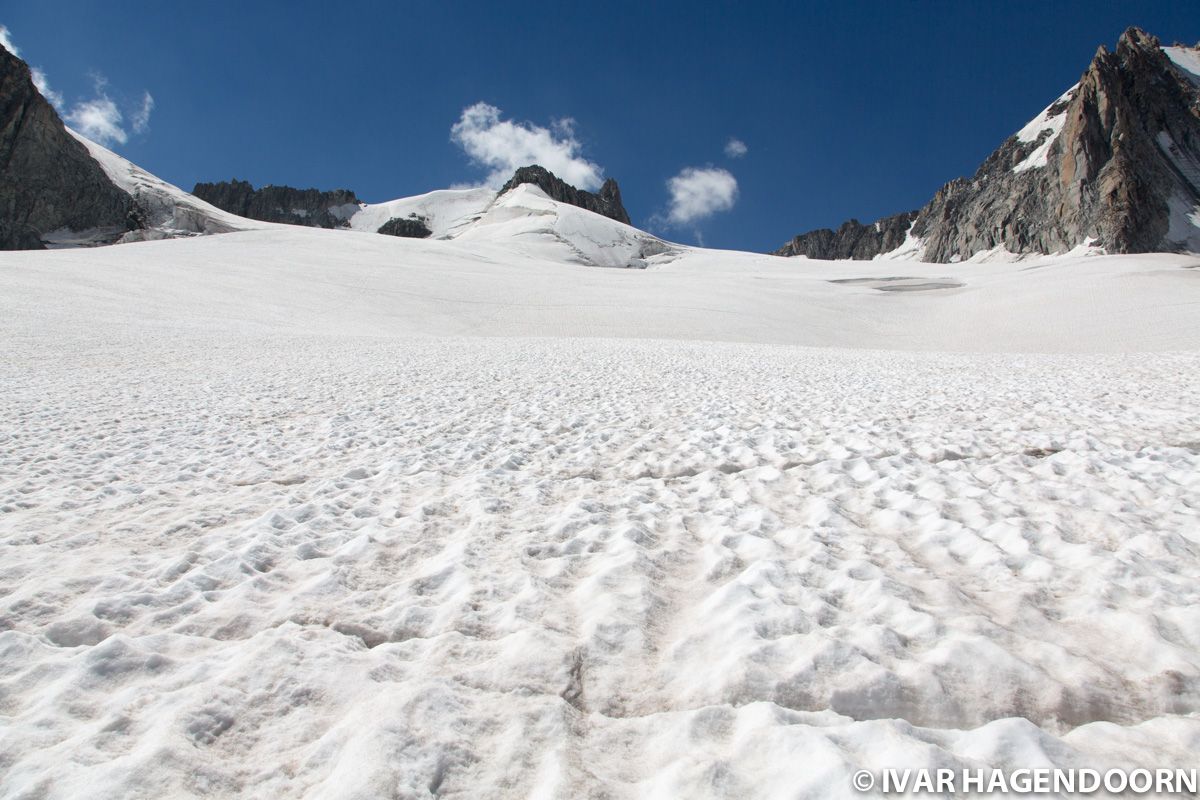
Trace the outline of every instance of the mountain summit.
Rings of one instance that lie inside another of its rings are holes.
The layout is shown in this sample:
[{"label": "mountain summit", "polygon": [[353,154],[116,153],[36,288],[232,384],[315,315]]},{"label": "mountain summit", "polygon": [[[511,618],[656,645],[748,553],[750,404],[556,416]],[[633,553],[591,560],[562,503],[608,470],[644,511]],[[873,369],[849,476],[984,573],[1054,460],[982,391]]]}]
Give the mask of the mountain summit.
[{"label": "mountain summit", "polygon": [[796,236],[775,254],[787,256],[804,255],[815,258],[868,258],[891,252],[947,263],[1001,248],[1013,253],[1053,253],[1091,244],[1112,253],[1200,250],[1200,48],[1167,47],[1139,28],[1130,28],[1120,37],[1114,53],[1101,46],[1079,81],[1003,144],[980,167],[972,178],[951,180],[923,209],[882,219],[869,226],[851,220],[836,231],[823,229]]},{"label": "mountain summit", "polygon": [[43,241],[85,230],[112,241],[139,225],[131,197],[116,187],[80,142],[70,135],[52,106],[45,100],[34,85],[29,67],[19,58],[0,45],[0,250],[43,249]]},{"label": "mountain summit", "polygon": [[[1120,253],[1200,250],[1200,47],[1166,46],[1140,29],[1129,28],[1112,52],[1101,46],[1081,79],[1000,146],[969,179],[957,179],[943,186],[925,207],[865,224],[851,219],[836,230],[823,229],[796,236],[775,254],[830,259],[889,257],[949,262],[1015,254],[1054,253],[1085,247]],[[622,229],[630,223],[616,180],[607,179],[596,194],[573,187],[540,165],[521,166],[501,189],[452,190],[373,204],[363,203],[349,190],[326,192],[271,186],[256,190],[246,182],[196,185],[196,195],[186,193],[65,127],[52,106],[38,92],[26,63],[0,46],[0,250],[82,246],[245,230],[282,222],[412,237],[459,238],[484,218],[493,223],[503,213],[541,214],[546,199],[609,218],[594,221],[551,205],[564,227],[555,234],[568,244],[571,257],[593,265],[644,266],[646,258],[664,254],[664,243],[647,233]],[[598,223],[604,231],[598,240],[614,243],[615,253],[603,252],[588,238]]]},{"label": "mountain summit", "polygon": [[[350,190],[321,191],[316,189],[297,189],[287,186],[266,186],[256,190],[250,183],[235,179],[216,183],[197,183],[192,191],[193,195],[225,211],[247,218],[261,221],[326,228],[355,227],[349,220],[364,206]],[[597,194],[581,190],[567,183],[542,166],[536,164],[518,168],[511,179],[495,194],[497,198],[524,184],[537,185],[550,199],[596,213],[627,225],[632,223],[622,203],[619,186],[613,178],[606,179]],[[423,237],[431,234],[421,217],[396,217],[388,220],[376,232]]]},{"label": "mountain summit", "polygon": [[609,178],[604,182],[597,194],[578,189],[562,180],[545,168],[536,164],[517,169],[513,176],[500,190],[501,195],[522,184],[532,184],[537,186],[551,199],[573,205],[609,218],[627,225],[631,224],[630,218],[622,203],[620,191],[616,179]]}]

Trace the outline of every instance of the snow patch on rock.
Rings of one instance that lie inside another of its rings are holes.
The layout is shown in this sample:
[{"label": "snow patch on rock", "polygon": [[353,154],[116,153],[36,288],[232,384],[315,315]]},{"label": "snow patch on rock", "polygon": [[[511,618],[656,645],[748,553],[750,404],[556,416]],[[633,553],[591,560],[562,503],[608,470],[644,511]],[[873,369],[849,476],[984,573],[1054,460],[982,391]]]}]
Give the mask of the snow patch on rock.
[{"label": "snow patch on rock", "polygon": [[913,234],[914,221],[907,230],[904,241],[894,250],[876,256],[874,260],[883,260],[924,261],[925,245],[921,238]]},{"label": "snow patch on rock", "polygon": [[114,184],[132,196],[144,215],[148,230],[131,231],[121,241],[126,242],[157,238],[161,235],[180,236],[220,233],[264,228],[271,224],[247,219],[224,211],[159,178],[71,129],[67,128],[68,132],[85,146]]},{"label": "snow patch on rock", "polygon": [[1189,80],[1200,86],[1200,49],[1196,48],[1172,46],[1162,48],[1167,57],[1178,67]]},{"label": "snow patch on rock", "polygon": [[[1013,168],[1013,172],[1022,172],[1027,170],[1047,166],[1050,147],[1062,131],[1066,120],[1066,109],[1064,105],[1072,96],[1079,85],[1075,84],[1015,134],[1020,142],[1026,143],[1041,142],[1034,150]],[[1057,113],[1051,113],[1057,108]]]}]

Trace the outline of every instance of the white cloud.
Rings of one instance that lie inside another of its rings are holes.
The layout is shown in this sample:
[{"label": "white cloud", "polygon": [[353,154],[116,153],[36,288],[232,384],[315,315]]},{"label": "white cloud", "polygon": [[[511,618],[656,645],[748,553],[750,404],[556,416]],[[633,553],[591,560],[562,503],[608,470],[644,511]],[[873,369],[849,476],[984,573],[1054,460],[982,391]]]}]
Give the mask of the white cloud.
[{"label": "white cloud", "polygon": [[731,137],[725,146],[724,151],[727,157],[736,159],[745,156],[748,151],[747,145],[742,141],[735,137]]},{"label": "white cloud", "polygon": [[153,96],[147,91],[144,91],[141,107],[134,112],[132,122],[133,133],[140,134],[147,129],[151,113],[154,109],[155,103]]},{"label": "white cloud", "polygon": [[[124,116],[118,106],[107,94],[108,81],[102,75],[92,75],[96,94],[92,99],[75,103],[63,116],[64,121],[71,127],[86,137],[106,147],[125,144],[130,136],[124,126]],[[148,91],[143,93],[141,104],[129,111],[132,133],[142,134],[148,127],[149,120],[155,105],[152,95]]]},{"label": "white cloud", "polygon": [[732,209],[739,191],[736,179],[728,170],[713,167],[701,168],[687,167],[666,183],[672,197],[667,220],[674,225],[687,225],[708,217],[715,213]]},{"label": "white cloud", "polygon": [[[116,104],[107,94],[107,80],[101,75],[92,75],[96,94],[92,99],[76,102],[69,111],[65,111],[63,95],[52,88],[44,71],[38,67],[30,67],[32,83],[41,94],[61,115],[65,123],[86,137],[103,145],[124,144],[128,141],[128,134],[122,125],[124,117]],[[133,132],[139,134],[147,130],[151,114],[155,106],[155,100],[149,92],[145,90],[140,105],[131,110],[131,123]],[[0,24],[0,45],[16,56],[20,55],[19,49],[12,43],[10,29]],[[566,120],[568,127],[572,121]]]},{"label": "white cloud", "polygon": [[580,156],[581,145],[575,136],[575,122],[569,118],[555,120],[549,129],[532,123],[501,120],[501,109],[483,102],[479,102],[463,110],[461,117],[451,128],[451,140],[460,146],[475,163],[491,169],[487,179],[489,185],[500,186],[519,167],[534,164],[541,165],[566,182],[579,188],[591,190],[601,186],[602,167]]},{"label": "white cloud", "polygon": [[12,43],[10,30],[5,26],[0,24],[0,44],[13,55],[19,57],[20,53],[19,49]]},{"label": "white cloud", "polygon": [[34,66],[31,70],[32,80],[35,86],[45,99],[53,105],[56,109],[61,111],[63,104],[63,99],[60,93],[52,89],[43,70]]},{"label": "white cloud", "polygon": [[100,96],[90,100],[76,103],[64,118],[69,125],[84,136],[102,145],[125,144],[129,138],[122,126],[122,115],[114,102],[106,96]]},{"label": "white cloud", "polygon": [[[39,67],[30,67],[32,83],[42,95],[61,115],[65,123],[86,137],[103,145],[125,144],[128,140],[128,134],[123,126],[123,115],[115,102],[107,95],[107,79],[100,75],[92,75],[96,95],[91,99],[77,102],[66,111],[63,95],[52,88],[44,71]],[[155,106],[154,97],[147,91],[142,96],[141,103],[130,111],[132,131],[139,134],[147,130],[151,114]],[[0,45],[16,56],[20,55],[19,49],[12,43],[10,30],[5,26],[0,25]]]}]

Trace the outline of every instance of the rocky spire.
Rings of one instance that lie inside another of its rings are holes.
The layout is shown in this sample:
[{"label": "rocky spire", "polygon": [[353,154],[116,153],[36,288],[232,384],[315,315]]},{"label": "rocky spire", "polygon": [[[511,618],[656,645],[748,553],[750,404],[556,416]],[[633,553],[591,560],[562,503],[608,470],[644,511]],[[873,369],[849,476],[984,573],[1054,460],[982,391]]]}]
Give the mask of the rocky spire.
[{"label": "rocky spire", "polygon": [[1186,218],[1200,203],[1200,76],[1183,65],[1200,63],[1200,49],[1162,47],[1156,38],[1134,27],[1121,36],[1113,53],[1101,46],[1078,83],[993,153],[970,179],[951,180],[918,213],[883,219],[874,226],[892,234],[863,237],[854,225],[842,227],[832,239],[808,233],[794,238],[777,254],[835,258],[853,248],[853,258],[867,258],[896,248],[895,225],[911,219],[911,235],[920,239],[924,259],[943,262],[958,260],[1000,246],[1017,253],[1058,253],[1088,242],[1114,253],[1125,253],[1200,249],[1200,230]]},{"label": "rocky spire", "polygon": [[614,179],[610,178],[605,181],[597,194],[577,189],[558,178],[548,170],[538,164],[519,168],[514,175],[501,189],[499,195],[525,183],[534,184],[554,200],[582,208],[626,224],[630,224],[630,219],[622,203],[619,187]]}]

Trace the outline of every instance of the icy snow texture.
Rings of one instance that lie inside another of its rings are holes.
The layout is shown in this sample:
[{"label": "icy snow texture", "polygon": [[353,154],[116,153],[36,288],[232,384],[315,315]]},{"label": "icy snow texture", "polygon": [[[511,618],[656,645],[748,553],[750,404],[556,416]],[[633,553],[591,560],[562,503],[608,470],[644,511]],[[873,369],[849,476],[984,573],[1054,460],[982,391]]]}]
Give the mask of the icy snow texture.
[{"label": "icy snow texture", "polygon": [[489,210],[467,239],[434,242],[285,227],[91,250],[0,254],[0,797],[728,797],[854,797],[848,778],[857,767],[1191,766],[1200,744],[1200,372],[1197,260],[1185,256],[1097,257],[970,265],[816,262],[682,248],[645,271],[603,270],[561,261],[574,245],[554,234],[583,223],[532,192]]}]

